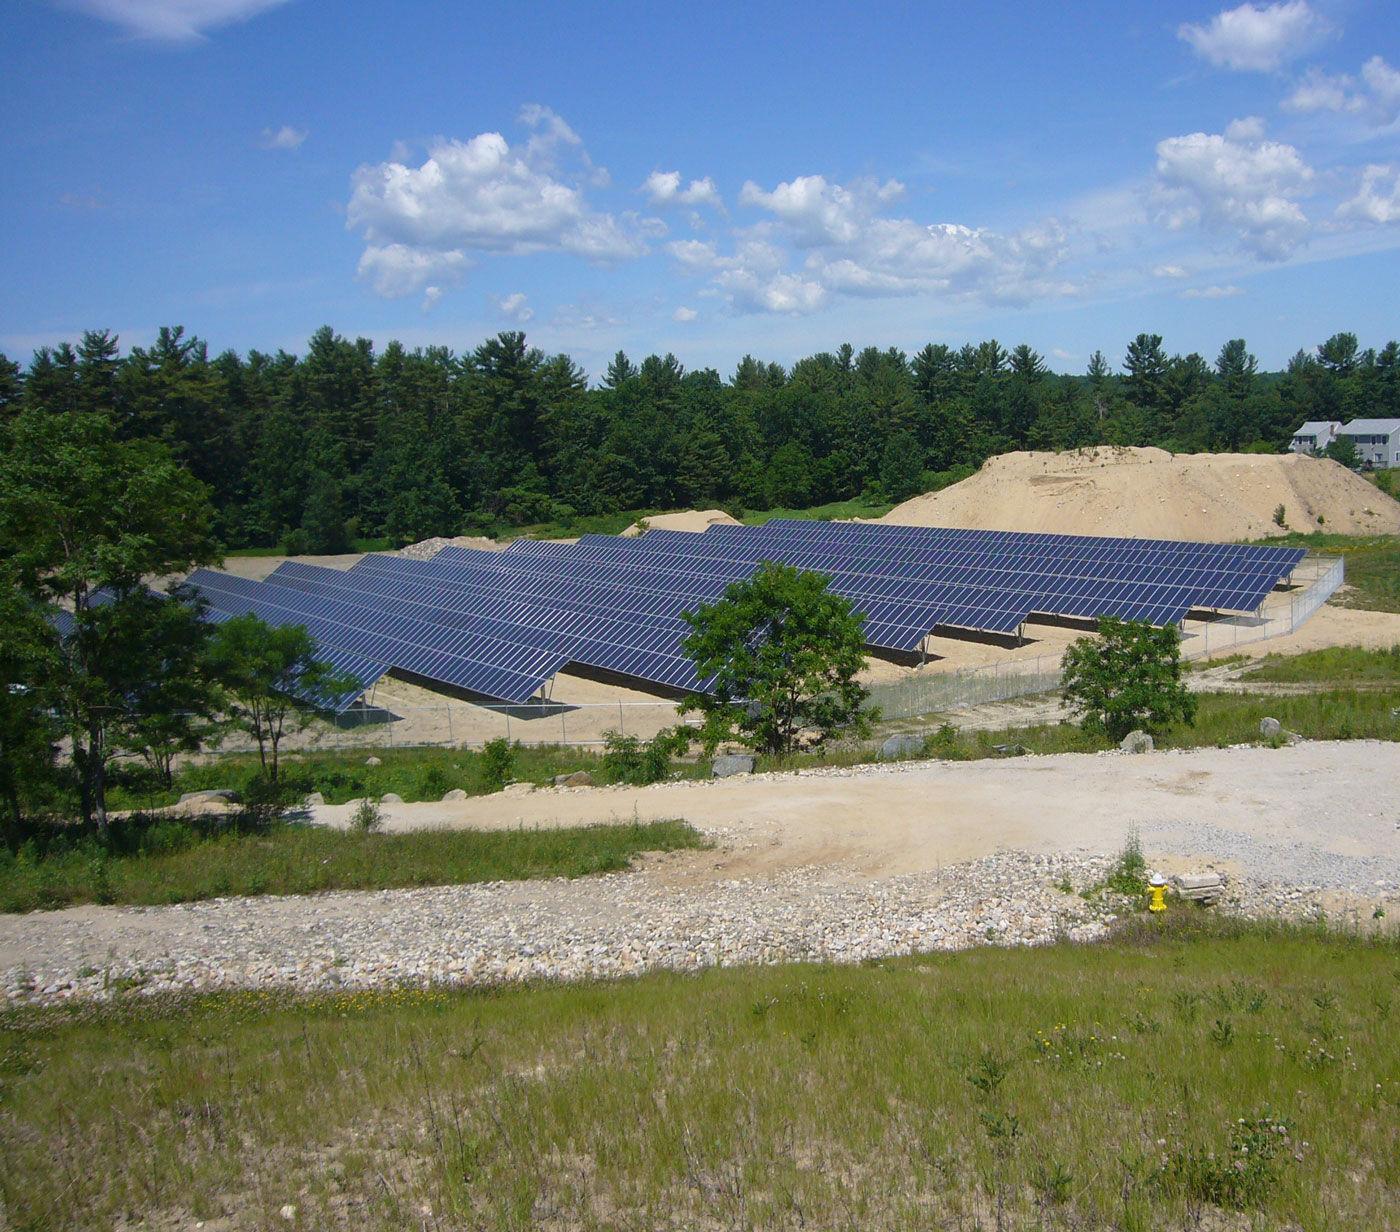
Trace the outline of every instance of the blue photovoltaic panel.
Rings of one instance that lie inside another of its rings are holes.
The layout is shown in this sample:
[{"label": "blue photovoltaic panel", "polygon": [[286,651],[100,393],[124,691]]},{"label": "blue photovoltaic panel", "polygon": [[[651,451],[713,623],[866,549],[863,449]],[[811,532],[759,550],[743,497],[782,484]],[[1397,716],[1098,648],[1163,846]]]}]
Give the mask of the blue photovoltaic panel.
[{"label": "blue photovoltaic panel", "polygon": [[204,572],[194,579],[216,609],[213,619],[231,611],[254,610],[272,621],[305,623],[321,645],[379,671],[395,668],[504,700],[523,700],[567,663],[683,690],[704,689],[681,645],[690,629],[683,617],[770,559],[821,572],[864,618],[867,645],[891,651],[916,652],[931,631],[963,629],[1012,634],[1031,616],[1096,618],[1109,615],[1161,625],[1180,621],[1193,607],[1252,612],[1305,555],[1294,549],[1133,539],[788,520],[757,527],[715,526],[702,533],[651,531],[637,538],[587,535],[577,544],[517,540],[502,552],[449,547],[427,561],[372,554],[345,571],[287,562],[261,584]]}]

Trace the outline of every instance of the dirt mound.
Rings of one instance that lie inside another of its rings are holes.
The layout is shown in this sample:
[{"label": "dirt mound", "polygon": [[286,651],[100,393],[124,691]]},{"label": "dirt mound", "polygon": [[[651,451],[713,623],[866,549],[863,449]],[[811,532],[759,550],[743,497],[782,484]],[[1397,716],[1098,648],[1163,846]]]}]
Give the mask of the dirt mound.
[{"label": "dirt mound", "polygon": [[[940,492],[914,497],[895,508],[878,521],[895,524],[1219,541],[1265,538],[1295,531],[1352,534],[1400,533],[1400,503],[1334,461],[1297,455],[1214,454],[1174,455],[1160,449],[1103,447],[1071,453],[1015,452],[989,459],[975,475]],[[1283,506],[1285,528],[1273,521],[1278,507]]]},{"label": "dirt mound", "polygon": [[505,545],[489,538],[472,536],[458,536],[456,537],[433,537],[405,547],[397,551],[396,555],[419,560],[427,560],[436,556],[444,547],[451,546],[487,550],[501,550]]},{"label": "dirt mound", "polygon": [[635,523],[622,532],[623,536],[632,537],[640,535],[646,529],[657,529],[702,532],[711,524],[738,525],[738,521],[721,509],[688,510],[656,515]]}]

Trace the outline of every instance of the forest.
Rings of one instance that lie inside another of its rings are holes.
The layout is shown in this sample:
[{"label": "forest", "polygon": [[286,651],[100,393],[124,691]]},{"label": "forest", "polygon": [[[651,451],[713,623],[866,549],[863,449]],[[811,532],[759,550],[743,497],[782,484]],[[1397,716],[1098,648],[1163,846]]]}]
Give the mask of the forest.
[{"label": "forest", "polygon": [[334,552],[371,537],[403,543],[439,534],[500,533],[513,527],[642,509],[720,505],[732,511],[813,505],[859,497],[896,501],[965,476],[991,455],[1013,449],[1072,449],[1096,444],[1157,445],[1176,451],[1280,451],[1303,420],[1400,415],[1400,344],[1364,350],[1353,333],[1338,333],[1310,350],[1299,350],[1282,373],[1264,373],[1242,339],[1225,342],[1213,362],[1198,354],[1168,355],[1158,334],[1138,334],[1117,366],[1097,351],[1082,375],[1054,374],[1031,346],[928,344],[911,358],[900,350],[844,346],[784,366],[745,356],[727,379],[711,368],[687,371],[674,355],[649,356],[637,364],[619,351],[596,387],[569,356],[532,349],[521,332],[504,332],[466,353],[348,339],[323,326],[302,354],[220,351],[180,327],[166,327],[151,346],[122,350],[110,330],[89,331],[76,343],[38,350],[26,369],[0,355],[0,423],[27,409],[101,412],[120,440],[161,442],[211,493],[218,539],[229,548],[280,546],[289,552]]}]

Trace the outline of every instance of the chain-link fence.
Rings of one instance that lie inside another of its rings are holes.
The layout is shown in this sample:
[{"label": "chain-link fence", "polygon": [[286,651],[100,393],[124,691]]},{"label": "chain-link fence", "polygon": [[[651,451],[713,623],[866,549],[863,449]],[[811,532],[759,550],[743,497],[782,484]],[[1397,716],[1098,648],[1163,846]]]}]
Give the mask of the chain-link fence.
[{"label": "chain-link fence", "polygon": [[[927,673],[871,687],[871,700],[886,720],[908,718],[1054,691],[1061,686],[1060,654],[1004,660],[982,666],[943,673]],[[1270,597],[1260,614],[1187,620],[1183,636],[1182,657],[1191,660],[1223,656],[1242,646],[1294,632],[1327,601],[1344,581],[1344,559],[1308,557],[1294,571],[1291,590]]]}]

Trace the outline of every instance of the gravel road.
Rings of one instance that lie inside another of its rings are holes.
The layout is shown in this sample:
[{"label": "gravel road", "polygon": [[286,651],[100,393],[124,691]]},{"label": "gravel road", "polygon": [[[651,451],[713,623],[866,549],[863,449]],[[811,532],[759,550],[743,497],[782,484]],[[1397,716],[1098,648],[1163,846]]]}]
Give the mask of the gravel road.
[{"label": "gravel road", "polygon": [[[1400,918],[1400,746],[1372,741],[1144,755],[1063,756],[969,763],[925,762],[636,789],[553,790],[440,804],[387,806],[392,827],[558,825],[628,816],[686,818],[716,841],[715,850],[648,857],[632,872],[605,877],[286,898],[240,898],[161,908],[89,907],[0,918],[0,984],[6,1001],[56,1001],[136,987],[145,991],[236,986],[361,987],[404,981],[470,983],[621,975],[652,968],[811,958],[849,960],[986,943],[1029,944],[1099,935],[1113,910],[1058,887],[1084,888],[1100,877],[1130,829],[1137,829],[1151,864],[1165,872],[1216,868],[1230,875],[1229,910],[1290,915],[1346,911],[1367,922],[1377,906]],[[317,809],[318,821],[336,824],[344,807]]]}]

